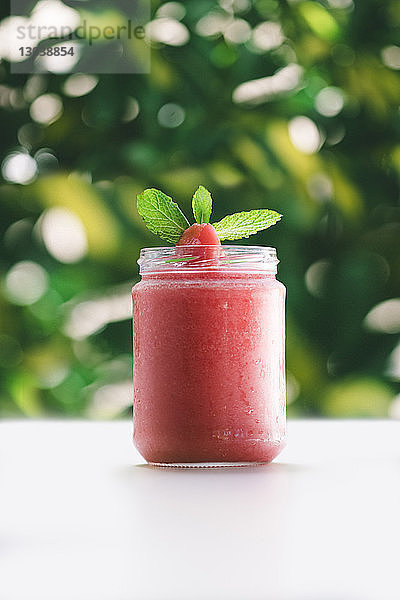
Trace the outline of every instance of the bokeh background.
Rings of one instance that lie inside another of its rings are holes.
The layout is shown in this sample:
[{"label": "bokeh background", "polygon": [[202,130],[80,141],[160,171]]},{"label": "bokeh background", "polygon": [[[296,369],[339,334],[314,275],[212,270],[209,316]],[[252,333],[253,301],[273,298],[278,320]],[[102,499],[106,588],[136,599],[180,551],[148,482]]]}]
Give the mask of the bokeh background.
[{"label": "bokeh background", "polygon": [[[252,243],[276,246],[280,257],[279,277],[287,285],[287,324],[288,411],[291,416],[319,415],[333,417],[400,417],[400,216],[399,193],[400,157],[400,4],[395,0],[334,0],[312,1],[242,0],[189,0],[185,2],[152,2],[152,20],[146,31],[151,49],[151,73],[138,75],[96,75],[53,72],[29,75],[10,74],[11,59],[4,34],[0,45],[1,275],[0,318],[1,417],[57,415],[111,418],[129,414],[131,402],[131,352],[130,287],[138,279],[137,260],[140,247],[160,244],[158,239],[146,230],[135,209],[135,195],[147,187],[158,187],[176,199],[189,216],[192,191],[202,183],[213,193],[215,221],[232,212],[263,207],[276,209],[285,216],[277,226],[253,237]],[[11,21],[4,6],[0,28],[3,35]],[[63,2],[78,12],[85,2]],[[107,22],[121,18],[108,7]]]}]

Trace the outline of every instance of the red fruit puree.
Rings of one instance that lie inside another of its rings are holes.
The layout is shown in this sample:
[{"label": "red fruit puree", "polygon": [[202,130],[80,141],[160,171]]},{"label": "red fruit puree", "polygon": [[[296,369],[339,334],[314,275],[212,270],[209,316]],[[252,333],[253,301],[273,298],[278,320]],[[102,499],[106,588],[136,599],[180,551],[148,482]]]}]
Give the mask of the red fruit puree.
[{"label": "red fruit puree", "polygon": [[[275,279],[276,256],[267,264],[254,264],[247,258],[257,251],[274,251],[269,248],[222,246],[226,259],[202,260],[199,266],[170,261],[175,249],[167,249],[170,253],[160,267],[160,260],[142,271],[142,281],[133,287],[134,367],[134,439],[136,446],[145,459],[152,463],[240,463],[269,462],[281,451],[285,438],[284,314],[285,287]],[[144,249],[140,263],[144,266],[145,252],[162,255],[163,249]],[[196,253],[187,245],[186,249],[196,259]],[[241,251],[236,261],[229,260]]]}]

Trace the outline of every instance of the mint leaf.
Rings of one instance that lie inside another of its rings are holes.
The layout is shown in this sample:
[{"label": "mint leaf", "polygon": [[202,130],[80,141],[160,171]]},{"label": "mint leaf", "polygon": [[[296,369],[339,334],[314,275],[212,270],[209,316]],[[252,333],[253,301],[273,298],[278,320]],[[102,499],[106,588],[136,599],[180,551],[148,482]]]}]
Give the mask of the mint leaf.
[{"label": "mint leaf", "polygon": [[194,194],[192,200],[192,204],[193,212],[196,222],[200,224],[203,223],[208,223],[211,215],[212,209],[212,198],[210,193],[205,187],[200,185]]},{"label": "mint leaf", "polygon": [[163,239],[171,243],[178,242],[184,231],[189,225],[189,223],[177,204],[173,202],[171,198],[159,190],[155,189],[146,189],[143,193],[137,195],[137,208],[139,213],[150,230]]},{"label": "mint leaf", "polygon": [[225,217],[217,223],[212,224],[221,240],[234,240],[247,237],[271,226],[281,219],[282,215],[272,210],[264,209],[260,209],[237,213]]}]

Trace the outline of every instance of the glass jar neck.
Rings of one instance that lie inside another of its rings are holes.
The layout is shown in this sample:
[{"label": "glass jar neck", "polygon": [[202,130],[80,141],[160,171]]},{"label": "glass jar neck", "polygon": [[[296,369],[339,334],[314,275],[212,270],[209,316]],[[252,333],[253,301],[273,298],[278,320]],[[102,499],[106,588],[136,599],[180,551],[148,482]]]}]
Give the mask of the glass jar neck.
[{"label": "glass jar neck", "polygon": [[187,245],[185,246],[149,248],[142,248],[138,262],[141,276],[168,274],[185,275],[189,276],[203,273],[232,275],[249,274],[258,274],[272,276],[276,274],[278,261],[275,248],[259,246],[240,246],[236,245],[212,246],[203,246]]}]

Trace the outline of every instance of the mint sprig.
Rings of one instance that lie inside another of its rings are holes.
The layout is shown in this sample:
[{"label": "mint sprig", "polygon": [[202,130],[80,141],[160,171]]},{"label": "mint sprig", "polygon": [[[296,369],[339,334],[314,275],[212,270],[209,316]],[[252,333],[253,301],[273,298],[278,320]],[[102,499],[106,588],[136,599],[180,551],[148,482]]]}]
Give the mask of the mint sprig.
[{"label": "mint sprig", "polygon": [[280,220],[282,215],[272,210],[264,209],[258,209],[245,212],[241,212],[226,216],[220,221],[213,224],[220,240],[234,240],[243,238],[247,238],[251,235],[270,227]]},{"label": "mint sprig", "polygon": [[[151,188],[137,195],[137,209],[149,229],[154,233],[170,243],[177,244],[185,230],[191,225],[177,204],[168,196],[159,190]],[[220,240],[236,240],[242,238],[247,238],[251,235],[268,228],[280,220],[282,216],[274,210],[264,209],[258,209],[245,212],[241,212],[226,216],[221,221],[212,224]],[[193,195],[192,202],[193,213],[197,223],[205,225],[209,223],[212,210],[212,198],[210,192],[203,186],[199,186]]]},{"label": "mint sprig", "polygon": [[163,239],[171,243],[177,243],[185,230],[189,225],[189,223],[177,204],[168,196],[159,190],[150,188],[143,191],[143,193],[137,195],[137,208],[139,213],[145,222],[149,230],[158,235]]},{"label": "mint sprig", "polygon": [[192,204],[193,212],[196,222],[200,224],[209,222],[212,210],[212,198],[210,192],[203,186],[199,186],[193,196],[192,200]]}]

